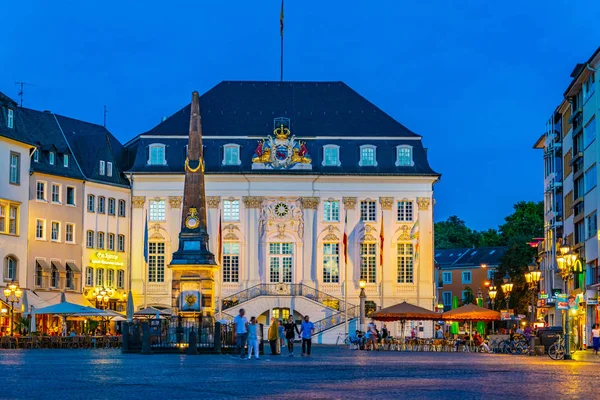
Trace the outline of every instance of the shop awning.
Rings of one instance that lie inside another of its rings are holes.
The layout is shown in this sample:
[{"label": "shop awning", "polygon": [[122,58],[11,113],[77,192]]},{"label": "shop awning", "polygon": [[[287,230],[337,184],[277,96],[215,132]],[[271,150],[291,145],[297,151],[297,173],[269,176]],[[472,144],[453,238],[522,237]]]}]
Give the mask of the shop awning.
[{"label": "shop awning", "polygon": [[15,313],[23,313],[24,315],[28,315],[32,308],[35,309],[47,307],[49,304],[41,298],[34,292],[30,290],[24,290],[21,298],[18,303],[15,303]]},{"label": "shop awning", "polygon": [[55,266],[59,272],[66,272],[66,268],[64,266],[60,261],[54,261],[56,260],[52,261],[51,260],[51,264],[54,268]]},{"label": "shop awning", "polygon": [[49,272],[51,271],[50,267],[45,260],[41,259],[36,259],[36,264],[39,264],[42,268],[44,271]]},{"label": "shop awning", "polygon": [[71,262],[67,262],[66,265],[70,268],[72,272],[79,273],[81,273],[81,269],[75,264]]},{"label": "shop awning", "polygon": [[[87,307],[93,307],[93,305],[80,293],[65,292],[65,298],[67,302],[76,304]],[[52,305],[57,304],[61,302],[61,298],[62,292],[55,291],[45,292],[40,292],[38,294],[42,299],[48,303],[48,305]]]}]

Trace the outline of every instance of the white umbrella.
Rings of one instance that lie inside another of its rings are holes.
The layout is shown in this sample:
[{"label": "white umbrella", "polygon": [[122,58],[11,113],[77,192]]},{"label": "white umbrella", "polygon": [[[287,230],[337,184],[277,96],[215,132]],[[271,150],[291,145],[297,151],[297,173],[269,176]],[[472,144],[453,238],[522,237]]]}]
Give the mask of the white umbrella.
[{"label": "white umbrella", "polygon": [[127,321],[132,322],[134,315],[134,304],[132,294],[131,290],[130,292],[129,290],[128,297],[126,308],[126,315]]},{"label": "white umbrella", "polygon": [[30,333],[35,333],[36,331],[36,321],[34,308],[32,305],[32,310],[30,314],[31,318],[30,323]]}]

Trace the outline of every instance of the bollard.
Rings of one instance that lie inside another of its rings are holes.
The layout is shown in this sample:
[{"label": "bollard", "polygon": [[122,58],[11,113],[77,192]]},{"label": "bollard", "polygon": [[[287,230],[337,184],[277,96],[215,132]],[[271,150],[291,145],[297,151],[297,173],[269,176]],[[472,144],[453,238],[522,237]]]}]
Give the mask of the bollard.
[{"label": "bollard", "polygon": [[218,354],[221,354],[222,345],[221,344],[221,323],[217,321],[214,326],[214,333],[213,338],[214,336],[214,352]]},{"label": "bollard", "polygon": [[193,326],[192,329],[189,334],[189,338],[188,345],[187,354],[190,355],[196,355],[197,353],[197,340],[196,333],[193,329]]},{"label": "bollard", "polygon": [[122,325],[122,353],[128,353],[129,351],[129,322],[123,322]]},{"label": "bollard", "polygon": [[150,342],[150,335],[148,322],[144,322],[143,324],[142,322],[142,349],[141,354],[147,355],[152,354]]}]

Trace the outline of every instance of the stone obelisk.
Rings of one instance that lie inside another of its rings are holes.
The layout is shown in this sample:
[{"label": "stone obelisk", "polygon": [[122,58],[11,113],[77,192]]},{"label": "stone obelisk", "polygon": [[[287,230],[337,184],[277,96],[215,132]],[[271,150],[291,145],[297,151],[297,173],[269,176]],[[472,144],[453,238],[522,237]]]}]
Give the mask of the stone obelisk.
[{"label": "stone obelisk", "polygon": [[180,313],[196,314],[201,313],[213,315],[215,309],[214,298],[215,277],[218,266],[214,255],[208,248],[208,239],[204,171],[201,118],[198,92],[194,91],[192,97],[187,157],[184,165],[185,173],[184,193],[182,205],[182,219],[178,250],[174,253],[169,267],[173,271],[172,290],[172,301],[173,308]]}]

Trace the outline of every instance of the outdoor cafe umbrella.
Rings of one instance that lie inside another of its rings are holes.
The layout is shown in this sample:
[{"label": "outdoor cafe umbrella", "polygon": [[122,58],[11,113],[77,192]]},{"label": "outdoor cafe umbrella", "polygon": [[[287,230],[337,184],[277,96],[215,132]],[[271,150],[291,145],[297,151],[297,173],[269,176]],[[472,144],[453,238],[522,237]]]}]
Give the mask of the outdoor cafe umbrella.
[{"label": "outdoor cafe umbrella", "polygon": [[30,314],[30,319],[31,317],[30,324],[30,333],[35,333],[36,331],[36,325],[35,310],[33,306],[32,307],[32,311]]},{"label": "outdoor cafe umbrella", "polygon": [[148,307],[138,311],[134,314],[134,317],[141,318],[145,318],[149,319],[156,318],[169,318],[171,317],[171,313],[167,310],[160,310],[156,308],[152,307]]},{"label": "outdoor cafe umbrella", "polygon": [[500,320],[500,313],[496,311],[477,306],[473,304],[468,304],[461,307],[443,313],[442,318],[443,320],[460,321],[469,321],[469,334],[472,335],[472,321],[491,321]]},{"label": "outdoor cafe umbrella", "polygon": [[134,305],[132,293],[133,292],[129,291],[128,296],[126,308],[126,315],[127,321],[132,322],[134,314]]},{"label": "outdoor cafe umbrella", "polygon": [[405,301],[403,302],[380,310],[371,314],[371,319],[382,321],[401,321],[401,335],[404,336],[404,326],[406,321],[440,320],[440,314],[422,307],[408,303]]}]

